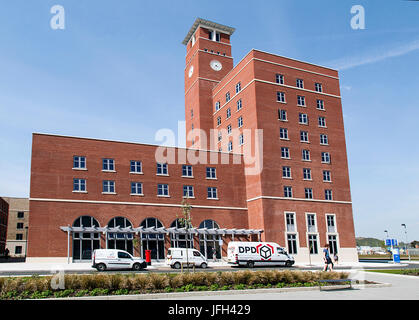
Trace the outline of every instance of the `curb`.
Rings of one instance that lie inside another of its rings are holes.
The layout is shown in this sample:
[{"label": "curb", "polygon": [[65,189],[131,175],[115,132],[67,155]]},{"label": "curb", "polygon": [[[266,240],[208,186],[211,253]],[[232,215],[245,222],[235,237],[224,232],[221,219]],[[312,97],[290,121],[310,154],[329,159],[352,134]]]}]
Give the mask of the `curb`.
[{"label": "curb", "polygon": [[[268,288],[258,289],[236,290],[214,291],[177,292],[171,293],[156,293],[132,295],[119,295],[97,296],[56,298],[40,299],[41,300],[142,300],[165,299],[189,297],[210,296],[222,296],[234,294],[244,294],[242,295],[257,293],[281,293],[307,291],[319,291],[318,285],[313,287],[303,287],[281,288]],[[392,285],[388,283],[379,283],[375,284],[362,284],[352,285],[353,289],[359,290],[366,288],[374,288],[391,287]],[[345,285],[337,285],[328,290],[335,290],[347,288]],[[35,300],[34,298],[29,300]]]}]

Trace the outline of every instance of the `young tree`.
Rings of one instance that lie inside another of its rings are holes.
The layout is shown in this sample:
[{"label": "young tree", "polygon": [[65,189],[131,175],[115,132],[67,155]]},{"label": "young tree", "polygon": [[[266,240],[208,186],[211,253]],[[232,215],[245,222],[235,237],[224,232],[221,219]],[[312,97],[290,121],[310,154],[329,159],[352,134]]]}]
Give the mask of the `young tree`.
[{"label": "young tree", "polygon": [[186,252],[187,266],[189,272],[189,259],[188,255],[189,239],[189,229],[192,228],[192,219],[191,214],[192,208],[190,204],[188,203],[187,199],[183,199],[181,205],[182,203],[181,211],[182,209],[182,216],[177,218],[180,225],[185,228],[186,232],[186,240],[187,238],[186,245]]}]

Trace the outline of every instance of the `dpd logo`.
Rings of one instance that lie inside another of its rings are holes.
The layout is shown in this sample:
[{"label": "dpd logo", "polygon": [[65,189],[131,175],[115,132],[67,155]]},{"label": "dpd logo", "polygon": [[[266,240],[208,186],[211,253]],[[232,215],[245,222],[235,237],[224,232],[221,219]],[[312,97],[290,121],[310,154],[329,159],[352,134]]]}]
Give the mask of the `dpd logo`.
[{"label": "dpd logo", "polygon": [[266,260],[270,260],[273,253],[274,249],[271,245],[265,244],[267,245],[259,244],[256,248],[257,251],[260,255],[262,259]]}]

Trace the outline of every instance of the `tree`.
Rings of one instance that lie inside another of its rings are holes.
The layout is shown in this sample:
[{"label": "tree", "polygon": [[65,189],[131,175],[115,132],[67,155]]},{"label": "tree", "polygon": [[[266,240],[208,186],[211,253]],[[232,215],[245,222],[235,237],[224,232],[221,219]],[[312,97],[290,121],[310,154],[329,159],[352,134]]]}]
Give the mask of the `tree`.
[{"label": "tree", "polygon": [[182,209],[182,215],[180,218],[177,216],[178,221],[181,226],[185,228],[187,241],[186,242],[186,254],[188,272],[189,270],[188,250],[189,244],[189,229],[192,228],[192,219],[191,214],[192,208],[190,204],[188,203],[187,199],[183,199],[181,205],[182,203],[181,211]]}]

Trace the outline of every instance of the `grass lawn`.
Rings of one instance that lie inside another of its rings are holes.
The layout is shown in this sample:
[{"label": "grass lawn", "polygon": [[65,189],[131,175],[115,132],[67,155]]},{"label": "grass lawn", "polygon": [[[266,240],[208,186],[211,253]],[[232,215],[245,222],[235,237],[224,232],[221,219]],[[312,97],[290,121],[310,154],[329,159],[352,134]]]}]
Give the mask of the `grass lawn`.
[{"label": "grass lawn", "polygon": [[387,273],[391,274],[410,275],[415,276],[419,276],[419,269],[391,269],[389,270],[368,270],[368,272]]}]

